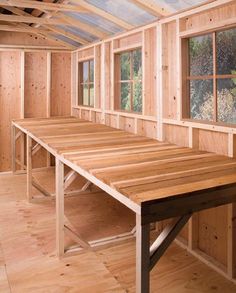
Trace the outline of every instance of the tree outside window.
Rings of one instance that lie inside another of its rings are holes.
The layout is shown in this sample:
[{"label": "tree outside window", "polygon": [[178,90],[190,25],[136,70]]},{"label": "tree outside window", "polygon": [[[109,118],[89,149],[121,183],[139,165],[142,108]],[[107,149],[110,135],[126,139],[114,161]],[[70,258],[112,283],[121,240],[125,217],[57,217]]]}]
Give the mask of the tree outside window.
[{"label": "tree outside window", "polygon": [[142,52],[141,47],[137,49],[120,53],[115,55],[115,105],[116,109],[125,111],[141,113],[142,111]]},{"label": "tree outside window", "polygon": [[235,28],[190,38],[188,44],[189,71],[187,76],[190,101],[190,118],[200,120],[212,121],[215,122],[236,123],[236,28]]},{"label": "tree outside window", "polygon": [[94,61],[92,60],[87,60],[89,61],[81,62],[79,64],[79,95],[78,99],[79,105],[94,107]]}]

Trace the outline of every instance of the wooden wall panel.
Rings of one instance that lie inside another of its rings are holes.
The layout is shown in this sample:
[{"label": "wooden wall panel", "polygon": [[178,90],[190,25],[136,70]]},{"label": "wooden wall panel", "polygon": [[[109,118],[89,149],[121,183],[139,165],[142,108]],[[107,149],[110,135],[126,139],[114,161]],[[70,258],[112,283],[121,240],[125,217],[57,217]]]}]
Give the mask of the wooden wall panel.
[{"label": "wooden wall panel", "polygon": [[109,42],[105,43],[105,108],[106,110],[110,110],[111,108],[111,44],[112,43]]},{"label": "wooden wall panel", "polygon": [[100,108],[101,106],[101,46],[99,45],[97,47],[96,45],[94,51],[95,49],[94,57],[95,55],[94,61],[95,59],[94,66],[94,81],[95,79],[94,88],[95,106],[95,108]]},{"label": "wooden wall panel", "polygon": [[88,110],[83,109],[82,111],[81,109],[81,113],[80,117],[81,119],[90,120],[90,111]]},{"label": "wooden wall panel", "polygon": [[118,118],[117,115],[106,114],[105,117],[105,124],[111,127],[112,127],[116,128],[117,126],[117,122]]},{"label": "wooden wall panel", "polygon": [[82,60],[90,58],[94,58],[94,47],[89,48],[84,50],[82,50],[78,52],[78,57],[79,61],[81,58]]},{"label": "wooden wall panel", "polygon": [[11,168],[11,120],[21,118],[21,72],[20,68],[21,60],[21,52],[0,52],[0,172],[5,171],[9,171]]},{"label": "wooden wall panel", "polygon": [[177,144],[177,145],[181,146],[188,147],[189,142],[188,139],[188,129],[189,128],[180,126],[174,125],[166,125],[165,124],[164,129],[165,140],[171,143]]},{"label": "wooden wall panel", "polygon": [[144,33],[144,54],[145,58],[144,63],[144,74],[143,78],[144,86],[144,115],[153,116],[155,117],[157,112],[157,88],[156,73],[157,67],[156,69],[157,63],[156,52],[157,48],[156,47],[157,43],[156,32],[156,28],[150,28],[152,29],[145,30]]},{"label": "wooden wall panel", "polygon": [[0,34],[0,44],[3,45],[15,46],[18,45],[22,46],[27,46],[30,44],[31,47],[36,46],[45,46],[56,47],[60,48],[62,46],[56,41],[52,41],[40,36],[33,34],[17,32],[13,32],[1,31]]},{"label": "wooden wall panel", "polygon": [[228,135],[224,133],[210,131],[199,129],[199,149],[224,155],[228,156]]},{"label": "wooden wall panel", "polygon": [[145,136],[152,138],[156,138],[157,134],[157,127],[156,122],[144,120],[142,119],[138,119],[137,122],[137,134]]},{"label": "wooden wall panel", "polygon": [[215,24],[217,24],[216,25],[222,21],[227,20],[225,19],[235,18],[236,12],[236,5],[235,1],[230,4],[229,4],[216,8],[212,9],[208,11],[197,14],[187,17],[183,20],[184,24],[182,24],[182,30],[185,29],[187,30],[198,29],[201,27],[211,26]]},{"label": "wooden wall panel", "polygon": [[91,115],[91,120],[92,122],[101,124],[101,120],[102,116],[101,118],[101,113],[97,112],[92,112]]},{"label": "wooden wall panel", "polygon": [[47,115],[47,56],[47,52],[29,52],[25,54],[25,85],[24,104],[25,118],[38,117],[46,117]]},{"label": "wooden wall panel", "polygon": [[172,22],[163,26],[163,33],[162,31],[163,38],[162,42],[163,46],[163,58],[162,62],[163,64],[162,68],[163,80],[162,88],[163,96],[162,95],[163,103],[163,109],[164,113],[163,114],[164,118],[177,119],[177,64],[176,59],[177,61],[178,56],[176,56],[177,49],[176,44],[176,22]]},{"label": "wooden wall panel", "polygon": [[119,128],[124,130],[130,132],[134,133],[135,131],[135,127],[134,118],[124,117],[125,116],[120,116],[119,125],[120,127]]},{"label": "wooden wall panel", "polygon": [[72,114],[71,113],[71,53],[52,53],[51,66],[51,73],[52,71],[51,78],[51,103],[50,107],[51,111],[51,116],[64,116]]},{"label": "wooden wall panel", "polygon": [[227,237],[227,228],[228,224],[227,219],[227,206],[223,206],[221,207],[212,209],[200,212],[199,215],[199,229],[198,231],[199,235],[198,240],[199,249],[208,255],[212,257],[218,261],[222,264],[226,266],[227,264],[227,246],[228,242]]},{"label": "wooden wall panel", "polygon": [[128,36],[119,38],[119,39],[114,40],[114,49],[123,48],[127,47],[132,46],[135,44],[143,42],[142,41],[142,34],[141,32],[137,32],[139,33],[132,34]]}]

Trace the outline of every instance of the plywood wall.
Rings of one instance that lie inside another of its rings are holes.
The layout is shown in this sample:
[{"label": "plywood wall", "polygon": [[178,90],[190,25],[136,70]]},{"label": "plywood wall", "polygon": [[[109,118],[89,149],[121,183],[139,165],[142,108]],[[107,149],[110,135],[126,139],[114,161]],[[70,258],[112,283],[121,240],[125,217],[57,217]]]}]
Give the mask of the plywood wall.
[{"label": "plywood wall", "polygon": [[[97,101],[95,108],[82,107],[77,105],[77,94],[75,90],[72,96],[72,111],[74,115],[90,120],[99,122],[135,133],[168,141],[182,146],[191,147],[228,156],[236,156],[236,129],[231,127],[207,124],[186,120],[182,118],[182,75],[183,66],[181,58],[184,54],[181,45],[183,39],[196,34],[229,26],[235,26],[236,1],[212,1],[205,5],[169,18],[163,19],[153,24],[105,41],[75,52],[73,66],[75,74],[73,78],[77,82],[76,68],[78,59],[95,58],[95,63],[98,57],[94,54],[95,46],[99,46],[101,54],[101,68],[95,70],[100,70],[101,74],[100,79],[96,81],[101,83],[99,95],[95,97]],[[236,255],[231,247],[236,247],[236,211],[235,204],[214,209],[208,210],[195,215],[181,233],[181,242],[195,255],[229,277],[236,276]],[[120,112],[115,109],[114,92],[114,54],[120,50],[125,50],[142,45],[143,51],[143,92],[144,110],[141,115],[124,112]],[[161,227],[166,224],[162,222]]]},{"label": "plywood wall", "polygon": [[71,54],[67,53],[68,54],[62,53],[52,53],[51,58],[51,89],[50,110],[51,116],[69,116],[71,112],[71,102],[70,104],[71,96]]},{"label": "plywood wall", "polygon": [[[13,119],[37,117],[44,117],[64,115],[70,115],[71,107],[71,53],[56,53],[35,51],[25,52],[19,50],[15,51],[1,51],[0,54],[0,172],[11,171],[11,122]],[[40,150],[33,158],[34,167],[40,167],[46,164],[46,151]]]},{"label": "plywood wall", "polygon": [[[157,129],[156,125],[157,121],[157,60],[156,56],[157,48],[157,29],[155,24],[149,28],[141,29],[134,33],[108,40],[78,51],[74,53],[73,64],[74,79],[78,87],[78,73],[76,69],[79,63],[85,60],[94,59],[95,63],[95,108],[78,105],[78,92],[75,87],[72,97],[72,113],[77,116],[94,121],[99,121],[108,125],[150,137],[157,138]],[[143,50],[142,62],[143,64],[143,110],[142,114],[128,113],[117,110],[114,100],[114,55],[119,52],[137,48],[142,46]]]},{"label": "plywood wall", "polygon": [[11,119],[18,119],[22,117],[21,88],[21,52],[0,52],[0,172],[10,170],[11,164],[11,158],[10,154],[11,144]]}]

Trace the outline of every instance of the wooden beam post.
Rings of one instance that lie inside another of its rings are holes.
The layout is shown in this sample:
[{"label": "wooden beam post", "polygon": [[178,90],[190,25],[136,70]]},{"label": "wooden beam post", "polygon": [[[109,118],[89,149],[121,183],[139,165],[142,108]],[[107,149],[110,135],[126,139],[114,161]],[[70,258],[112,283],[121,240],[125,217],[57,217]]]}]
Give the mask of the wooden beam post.
[{"label": "wooden beam post", "polygon": [[64,236],[64,165],[57,157],[56,160],[56,251],[57,255],[59,258],[64,256],[65,251]]},{"label": "wooden beam post", "polygon": [[26,149],[27,155],[27,197],[29,202],[31,202],[33,198],[32,193],[32,139],[28,134],[27,137],[27,151]]},{"label": "wooden beam post", "polygon": [[137,214],[136,215],[136,293],[149,293],[150,289],[150,275],[149,271],[150,253],[149,249],[150,249],[149,241],[150,237],[150,224],[141,225],[141,216]]},{"label": "wooden beam post", "polygon": [[12,124],[11,135],[12,139],[11,137],[12,154],[12,169],[13,175],[16,171],[16,129],[14,125],[15,124]]}]

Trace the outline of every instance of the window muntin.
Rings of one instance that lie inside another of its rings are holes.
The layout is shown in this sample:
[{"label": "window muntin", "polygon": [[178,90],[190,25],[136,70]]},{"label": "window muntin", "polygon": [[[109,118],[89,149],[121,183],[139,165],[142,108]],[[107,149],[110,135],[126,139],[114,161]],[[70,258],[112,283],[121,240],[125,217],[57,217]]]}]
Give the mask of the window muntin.
[{"label": "window muntin", "polygon": [[187,77],[188,83],[188,88],[190,103],[190,118],[193,119],[217,122],[236,123],[236,28],[203,35],[201,36],[189,38],[188,46],[189,72]]},{"label": "window muntin", "polygon": [[78,98],[79,105],[87,106],[92,107],[94,106],[94,61],[92,60],[87,60],[89,61],[80,62],[79,65],[79,100]]},{"label": "window muntin", "polygon": [[137,49],[126,52],[123,52],[115,55],[115,73],[116,71],[115,80],[116,85],[115,90],[115,99],[120,102],[116,106],[117,109],[124,111],[134,112],[141,113],[142,111],[142,52],[141,47]]}]

